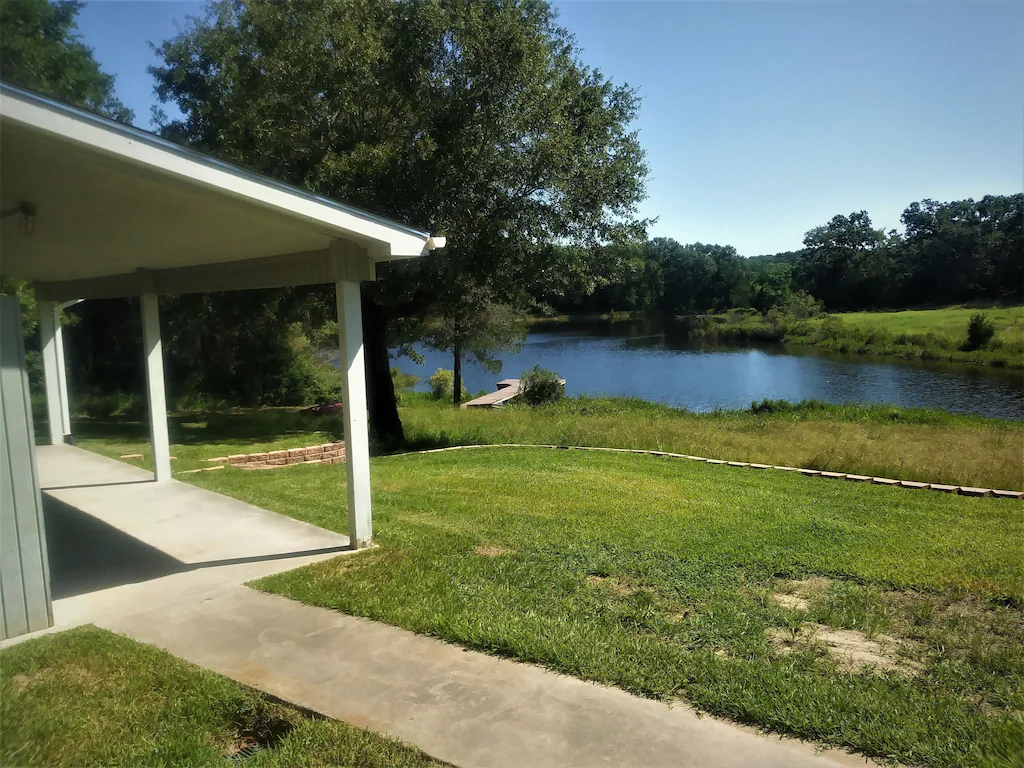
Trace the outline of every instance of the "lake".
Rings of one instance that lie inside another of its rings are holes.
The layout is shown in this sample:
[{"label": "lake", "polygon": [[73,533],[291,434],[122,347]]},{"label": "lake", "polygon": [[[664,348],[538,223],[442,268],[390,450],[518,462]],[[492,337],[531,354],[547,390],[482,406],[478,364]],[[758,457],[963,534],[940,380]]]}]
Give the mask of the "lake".
[{"label": "lake", "polygon": [[[567,394],[632,396],[701,412],[719,408],[732,409],[749,407],[752,401],[775,397],[795,402],[811,398],[834,403],[889,403],[901,406],[927,406],[957,412],[1012,419],[1024,419],[1024,372],[977,366],[901,361],[885,357],[839,356],[815,350],[771,345],[734,347],[702,347],[654,320],[633,320],[621,322],[593,321],[534,325],[520,353],[500,355],[504,365],[499,376],[492,375],[474,362],[463,362],[465,387],[475,396],[480,390],[492,391],[498,378],[515,378],[536,364],[558,372],[567,382]],[[452,369],[452,355],[418,347],[426,362],[421,366],[404,357],[394,363],[400,370],[422,377],[416,389],[429,390],[427,379],[438,367]]]}]

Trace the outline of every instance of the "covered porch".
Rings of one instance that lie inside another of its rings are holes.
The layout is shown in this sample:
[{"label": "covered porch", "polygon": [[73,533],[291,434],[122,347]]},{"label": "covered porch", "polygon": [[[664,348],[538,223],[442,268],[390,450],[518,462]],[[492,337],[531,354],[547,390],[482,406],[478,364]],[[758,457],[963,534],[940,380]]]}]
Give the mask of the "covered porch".
[{"label": "covered porch", "polygon": [[[0,561],[4,638],[40,629],[53,623],[45,506],[69,505],[126,531],[145,518],[161,527],[160,540],[204,538],[200,518],[219,521],[229,540],[253,540],[223,553],[215,546],[198,560],[179,560],[184,564],[275,554],[262,551],[258,533],[245,522],[255,509],[172,480],[159,296],[322,284],[335,285],[343,397],[348,545],[354,550],[371,544],[372,525],[360,283],[374,280],[377,263],[416,257],[444,245],[444,239],[289,186],[173,144],[154,135],[71,108],[35,94],[3,85],[0,101],[0,253],[0,275],[31,281],[37,301],[50,445],[38,453],[38,480],[17,297],[3,297],[3,336],[3,522],[6,541]],[[72,440],[69,395],[60,322],[62,309],[74,302],[123,297],[139,297],[153,466],[151,474],[64,446]],[[76,557],[75,545],[63,546],[59,560]]]},{"label": "covered porch", "polygon": [[68,445],[39,446],[37,456],[48,557],[55,629],[115,619],[157,606],[192,605],[253,579],[351,551],[348,537],[173,479],[157,483],[148,471]]}]

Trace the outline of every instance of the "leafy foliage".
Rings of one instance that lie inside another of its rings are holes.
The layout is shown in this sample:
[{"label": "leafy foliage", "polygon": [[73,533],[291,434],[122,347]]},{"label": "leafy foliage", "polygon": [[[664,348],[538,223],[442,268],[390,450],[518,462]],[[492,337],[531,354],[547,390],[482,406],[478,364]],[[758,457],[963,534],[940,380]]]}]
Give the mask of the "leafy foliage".
[{"label": "leafy foliage", "polygon": [[[436,400],[452,400],[455,381],[453,371],[440,368],[429,378],[432,396]],[[461,395],[465,396],[468,394],[463,386]]]},{"label": "leafy foliage", "polygon": [[967,335],[964,349],[969,351],[980,349],[989,343],[995,335],[995,326],[988,319],[984,313],[976,313],[971,316],[967,329]]},{"label": "leafy foliage", "polygon": [[496,375],[501,372],[502,362],[496,353],[501,351],[518,352],[524,343],[526,335],[525,315],[510,305],[486,301],[480,291],[467,291],[444,306],[439,317],[430,319],[421,333],[424,343],[431,348],[453,352],[453,381],[449,391],[456,405],[460,404],[464,390],[462,383],[462,362],[467,357],[476,360],[489,372]]},{"label": "leafy foliage", "polygon": [[538,365],[521,375],[521,390],[516,399],[530,406],[536,406],[556,402],[565,396],[565,387],[557,373],[543,368]]},{"label": "leafy foliage", "polygon": [[42,93],[74,106],[80,107],[125,123],[130,123],[135,115],[114,96],[114,77],[101,72],[91,49],[81,42],[75,19],[83,4],[72,0],[0,0],[0,72],[5,82]]},{"label": "leafy foliage", "polygon": [[[201,395],[221,399],[236,405],[299,405],[317,402],[334,402],[340,398],[340,378],[328,362],[318,363],[309,350],[301,347],[303,325],[322,325],[326,319],[313,313],[322,305],[309,301],[306,290],[289,290],[199,294],[160,297],[161,322],[169,395],[172,404]],[[71,381],[82,391],[141,393],[143,386],[141,324],[136,299],[88,300],[67,311],[79,320],[67,333],[67,356]]]},{"label": "leafy foliage", "polygon": [[155,50],[162,63],[151,69],[160,99],[177,104],[184,117],[163,124],[165,135],[275,177],[451,237],[443,252],[381,268],[376,283],[363,289],[372,427],[380,434],[400,431],[387,359],[388,325],[399,319],[442,316],[454,297],[479,287],[492,301],[524,306],[530,286],[585,283],[594,244],[639,236],[644,229],[636,214],[647,172],[636,132],[628,127],[639,109],[639,96],[582,63],[573,37],[556,23],[556,13],[547,3],[464,0],[381,3],[368,0],[257,2],[220,1]]},{"label": "leafy foliage", "polygon": [[733,308],[751,307],[766,315],[773,309],[783,310],[792,295],[801,291],[820,301],[829,312],[971,302],[1019,302],[1024,300],[1024,194],[940,203],[930,200],[910,204],[902,215],[905,233],[875,229],[865,211],[837,217],[805,234],[803,250],[742,259],[731,246],[695,244],[683,245],[666,238],[631,246],[612,245],[604,249],[620,257],[608,261],[611,278],[593,290],[551,298],[541,294],[537,297],[562,312],[585,311],[651,310],[676,315],[726,311]]}]

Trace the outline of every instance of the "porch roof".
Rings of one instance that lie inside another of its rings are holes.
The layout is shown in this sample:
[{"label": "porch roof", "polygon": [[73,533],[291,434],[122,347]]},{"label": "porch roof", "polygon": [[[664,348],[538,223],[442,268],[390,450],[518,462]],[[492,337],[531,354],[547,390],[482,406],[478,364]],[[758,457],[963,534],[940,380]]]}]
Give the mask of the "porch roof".
[{"label": "porch roof", "polygon": [[[443,238],[301,190],[169,142],[153,134],[102,118],[20,89],[0,84],[0,209],[6,214],[0,224],[0,274],[41,282],[43,296],[53,299],[130,295],[146,290],[170,293],[334,281],[338,269],[308,268],[334,258],[339,243],[348,246],[343,258],[358,254],[361,267],[348,269],[348,279],[372,279],[373,263],[418,256],[444,244]],[[255,281],[243,279],[256,264],[272,265],[276,274]],[[175,271],[218,264],[223,280],[208,281],[209,274]],[[140,271],[166,278],[166,285],[150,276],[140,282]]]}]

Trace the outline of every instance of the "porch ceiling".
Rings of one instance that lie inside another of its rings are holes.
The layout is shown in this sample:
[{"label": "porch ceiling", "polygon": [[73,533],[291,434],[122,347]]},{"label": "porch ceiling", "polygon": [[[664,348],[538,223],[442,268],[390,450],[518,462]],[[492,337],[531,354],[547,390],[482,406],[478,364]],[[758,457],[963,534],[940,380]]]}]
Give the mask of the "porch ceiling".
[{"label": "porch ceiling", "polygon": [[36,209],[33,222],[18,213],[0,220],[0,273],[42,282],[69,281],[133,273],[137,270],[166,270],[326,250],[334,240],[355,244],[372,262],[418,256],[436,246],[429,234],[305,192],[180,147],[154,135],[99,118],[18,89],[0,85],[0,210],[8,211],[27,201]]}]

